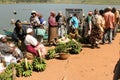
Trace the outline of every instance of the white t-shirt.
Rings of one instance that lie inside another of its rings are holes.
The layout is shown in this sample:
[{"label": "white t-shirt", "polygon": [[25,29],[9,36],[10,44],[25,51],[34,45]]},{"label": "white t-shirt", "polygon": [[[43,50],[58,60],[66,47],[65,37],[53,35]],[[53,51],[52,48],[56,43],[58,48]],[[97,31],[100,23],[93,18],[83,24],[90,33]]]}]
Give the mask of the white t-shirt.
[{"label": "white t-shirt", "polygon": [[25,41],[25,45],[31,45],[36,46],[38,43],[37,39],[33,37],[34,36],[27,34],[29,35],[26,35],[25,39],[24,43]]}]

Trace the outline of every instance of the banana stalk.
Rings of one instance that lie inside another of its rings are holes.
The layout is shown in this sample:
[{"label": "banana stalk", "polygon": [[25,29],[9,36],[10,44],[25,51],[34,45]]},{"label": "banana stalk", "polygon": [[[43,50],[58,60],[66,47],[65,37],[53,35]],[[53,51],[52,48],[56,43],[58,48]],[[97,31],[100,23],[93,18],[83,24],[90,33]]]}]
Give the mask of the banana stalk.
[{"label": "banana stalk", "polygon": [[28,65],[27,58],[25,58],[25,65],[27,71],[28,69]]},{"label": "banana stalk", "polygon": [[42,64],[42,54],[39,48],[38,51],[40,59],[40,63]]},{"label": "banana stalk", "polygon": [[15,80],[16,78],[16,69],[13,65],[12,72],[13,70],[12,75],[12,80]]}]

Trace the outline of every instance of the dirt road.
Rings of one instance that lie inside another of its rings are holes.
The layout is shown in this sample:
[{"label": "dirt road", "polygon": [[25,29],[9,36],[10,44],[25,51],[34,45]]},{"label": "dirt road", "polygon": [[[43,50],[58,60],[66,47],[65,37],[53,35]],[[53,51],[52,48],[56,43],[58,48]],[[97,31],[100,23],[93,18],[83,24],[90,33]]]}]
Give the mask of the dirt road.
[{"label": "dirt road", "polygon": [[118,34],[112,44],[99,45],[102,47],[99,49],[91,49],[88,47],[84,47],[81,53],[77,55],[70,55],[69,59],[65,60],[61,60],[57,59],[47,60],[47,67],[45,71],[43,72],[33,72],[31,77],[25,77],[15,79],[17,80],[113,80],[113,71],[116,64],[120,56],[119,54],[120,46],[119,42],[120,40],[120,34]]}]

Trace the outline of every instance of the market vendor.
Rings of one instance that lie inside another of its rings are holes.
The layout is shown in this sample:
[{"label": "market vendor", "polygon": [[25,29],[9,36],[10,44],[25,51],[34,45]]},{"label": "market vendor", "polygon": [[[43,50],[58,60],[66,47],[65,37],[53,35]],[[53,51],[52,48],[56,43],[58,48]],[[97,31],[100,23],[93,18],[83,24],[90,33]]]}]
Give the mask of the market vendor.
[{"label": "market vendor", "polygon": [[0,40],[0,51],[1,53],[4,57],[10,55],[16,58],[16,60],[21,60],[23,58],[23,54],[19,48],[15,46],[12,42],[8,42],[8,41],[6,37],[1,37]]},{"label": "market vendor", "polygon": [[24,42],[24,39],[26,35],[26,32],[27,26],[23,25],[22,24],[20,20],[17,20],[15,23],[15,27],[13,31],[12,37],[13,41],[17,44],[19,48],[23,51],[25,50],[25,46],[23,42]]},{"label": "market vendor", "polygon": [[25,42],[24,40],[26,46],[26,50],[29,52],[33,53],[35,56],[39,56],[38,50],[40,50],[40,51],[43,57],[44,55],[45,57],[46,51],[46,50],[43,44],[38,42],[37,40],[33,35],[34,33],[32,28],[28,28],[27,30],[27,34],[25,38]]}]

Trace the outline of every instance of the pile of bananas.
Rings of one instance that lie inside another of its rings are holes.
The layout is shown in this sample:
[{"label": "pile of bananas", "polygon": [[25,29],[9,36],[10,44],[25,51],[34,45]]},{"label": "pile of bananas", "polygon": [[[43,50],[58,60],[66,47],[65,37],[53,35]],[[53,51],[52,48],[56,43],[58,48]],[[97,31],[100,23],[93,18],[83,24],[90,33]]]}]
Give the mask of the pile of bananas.
[{"label": "pile of bananas", "polygon": [[46,64],[45,60],[38,57],[34,58],[34,59],[32,63],[33,69],[33,70],[39,72],[40,71],[44,71],[46,68]]},{"label": "pile of bananas", "polygon": [[47,59],[51,59],[55,58],[55,52],[56,54],[55,49],[49,49],[46,56]]},{"label": "pile of bananas", "polygon": [[16,67],[16,64],[14,63],[12,63],[8,65],[3,73],[0,74],[0,80],[14,80],[12,79],[13,73],[13,69],[12,71],[13,67]]},{"label": "pile of bananas", "polygon": [[16,75],[19,77],[21,76],[25,76],[26,77],[31,76],[33,68],[31,64],[25,60],[23,60],[17,67],[16,69],[17,71]]},{"label": "pile of bananas", "polygon": [[22,75],[26,77],[29,76],[31,76],[32,72],[31,70],[26,70],[28,71],[24,71]]}]

